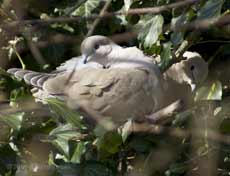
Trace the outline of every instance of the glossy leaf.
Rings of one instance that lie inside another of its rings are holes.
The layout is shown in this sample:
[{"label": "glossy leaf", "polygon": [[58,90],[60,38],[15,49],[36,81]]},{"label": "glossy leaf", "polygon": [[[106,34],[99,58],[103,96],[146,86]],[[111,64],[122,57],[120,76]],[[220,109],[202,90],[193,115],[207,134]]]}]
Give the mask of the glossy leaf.
[{"label": "glossy leaf", "polygon": [[50,99],[46,99],[46,101],[50,106],[53,111],[58,115],[60,115],[63,119],[72,124],[76,126],[81,129],[85,128],[84,127],[82,122],[80,118],[80,115],[78,113],[71,110],[67,107],[65,103],[59,100],[52,98],[48,98]]},{"label": "glossy leaf", "polygon": [[4,121],[6,123],[12,128],[15,130],[20,130],[22,124],[23,118],[25,114],[24,112],[18,112],[20,113],[10,114],[0,114],[0,120]]},{"label": "glossy leaf", "polygon": [[84,16],[86,17],[92,14],[90,13],[99,5],[100,1],[98,0],[88,0],[84,3],[71,14],[74,16]]},{"label": "glossy leaf", "polygon": [[72,126],[73,125],[67,124],[65,125],[61,125],[58,127],[52,130],[49,135],[51,136],[51,140],[54,145],[66,156],[69,158],[70,155],[69,150],[70,152],[69,144],[69,140],[74,139],[72,138],[79,137],[80,139],[81,134],[77,128]]},{"label": "glossy leaf", "polygon": [[147,15],[145,16],[143,16],[137,25],[138,31],[138,39],[142,41],[144,45],[145,48],[151,47],[154,43],[156,43],[159,37],[162,32],[163,22],[164,24],[164,19],[162,15],[157,15],[153,16]]},{"label": "glossy leaf", "polygon": [[161,53],[161,61],[159,65],[162,70],[163,68],[164,70],[165,66],[166,68],[172,58],[172,54],[171,50],[172,44],[171,42],[166,42],[168,43],[164,43],[163,46],[163,51]]},{"label": "glossy leaf", "polygon": [[118,152],[120,147],[122,143],[122,139],[121,135],[120,135],[116,132],[110,131],[106,133],[101,137],[100,138],[98,142],[97,143],[97,148],[98,146],[99,150],[102,150],[110,154],[114,154]]},{"label": "glossy leaf", "polygon": [[217,81],[214,82],[208,85],[204,86],[203,86],[196,91],[195,100],[195,101],[202,100],[221,100],[222,98],[222,87],[221,82]]},{"label": "glossy leaf", "polygon": [[221,12],[221,8],[223,4],[224,1],[222,0],[208,0],[204,5],[198,12],[197,15],[199,20],[200,19],[205,19],[219,16]]},{"label": "glossy leaf", "polygon": [[86,151],[86,146],[87,142],[80,142],[82,141],[78,142],[77,146],[75,148],[73,155],[72,154],[71,159],[70,161],[74,163],[80,163],[81,157]]}]

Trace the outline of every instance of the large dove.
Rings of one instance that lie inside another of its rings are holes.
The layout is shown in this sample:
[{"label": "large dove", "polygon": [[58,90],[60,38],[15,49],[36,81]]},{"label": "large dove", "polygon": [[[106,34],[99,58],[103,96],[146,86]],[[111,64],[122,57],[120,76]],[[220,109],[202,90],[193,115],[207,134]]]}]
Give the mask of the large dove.
[{"label": "large dove", "polygon": [[135,47],[130,47],[124,48],[116,44],[108,38],[103,36],[92,36],[85,39],[82,43],[81,48],[82,56],[77,57],[70,60],[63,64],[54,71],[50,73],[40,73],[27,70],[23,70],[15,68],[9,69],[8,72],[14,75],[18,78],[24,79],[26,83],[34,86],[33,95],[37,98],[43,100],[48,97],[56,97],[66,102],[69,107],[73,109],[80,107],[86,107],[98,113],[104,117],[111,117],[114,122],[119,124],[123,123],[129,118],[142,118],[168,105],[178,99],[184,100],[186,102],[190,102],[191,96],[191,87],[202,82],[207,77],[208,69],[206,62],[198,54],[186,56],[188,59],[174,65],[163,75],[160,72],[156,65],[152,63],[152,58],[144,55],[142,51]]}]

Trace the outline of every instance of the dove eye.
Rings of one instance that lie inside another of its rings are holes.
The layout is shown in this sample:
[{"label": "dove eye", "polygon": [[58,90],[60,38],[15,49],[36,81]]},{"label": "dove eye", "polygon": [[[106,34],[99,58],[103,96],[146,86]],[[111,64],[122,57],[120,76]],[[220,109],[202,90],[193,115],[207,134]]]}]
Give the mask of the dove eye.
[{"label": "dove eye", "polygon": [[191,65],[190,69],[192,72],[195,68],[195,66],[193,65]]},{"label": "dove eye", "polygon": [[97,49],[101,46],[99,44],[95,44],[94,48]]}]

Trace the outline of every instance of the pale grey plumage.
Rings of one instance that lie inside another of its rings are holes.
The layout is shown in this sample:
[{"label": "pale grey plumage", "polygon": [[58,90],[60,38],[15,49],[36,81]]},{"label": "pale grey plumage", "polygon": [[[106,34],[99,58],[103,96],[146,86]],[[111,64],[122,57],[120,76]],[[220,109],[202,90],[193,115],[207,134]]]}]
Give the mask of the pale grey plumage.
[{"label": "pale grey plumage", "polygon": [[[187,60],[181,62],[174,65],[162,76],[158,68],[152,63],[152,59],[144,55],[143,52],[135,47],[123,48],[119,46],[109,39],[103,36],[93,36],[84,40],[81,47],[82,53],[88,57],[80,56],[80,59],[74,58],[57,68],[53,73],[40,73],[15,69],[8,70],[9,73],[16,75],[35,87],[33,91],[34,96],[42,100],[48,97],[56,97],[67,102],[68,106],[74,109],[80,106],[84,106],[93,110],[99,113],[103,116],[111,116],[114,122],[120,123],[124,122],[127,118],[144,118],[144,116],[154,112],[178,99],[182,99],[186,103],[191,101],[191,93],[190,84],[199,84],[207,75],[207,65],[200,56],[189,55]],[[67,84],[65,84],[69,78],[72,70],[76,70]],[[85,65],[84,63],[86,57],[88,62]],[[103,66],[107,66],[107,69],[103,69]],[[191,69],[192,64],[194,68]]]},{"label": "pale grey plumage", "polygon": [[169,103],[167,102],[171,102],[176,101],[180,96],[183,101],[184,101],[186,106],[190,105],[193,101],[192,91],[193,91],[195,87],[200,85],[204,82],[208,75],[208,65],[199,54],[195,52],[192,52],[186,51],[183,56],[186,60],[183,60],[178,63],[173,64],[163,75],[164,82],[165,100],[166,100],[164,104],[168,105]]}]

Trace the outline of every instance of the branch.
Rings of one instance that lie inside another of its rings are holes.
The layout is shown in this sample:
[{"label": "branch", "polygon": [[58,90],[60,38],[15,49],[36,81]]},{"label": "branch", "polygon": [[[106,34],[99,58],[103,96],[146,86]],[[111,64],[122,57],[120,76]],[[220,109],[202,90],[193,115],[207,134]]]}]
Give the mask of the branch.
[{"label": "branch", "polygon": [[163,108],[156,112],[150,115],[146,116],[146,118],[149,122],[154,123],[154,124],[159,123],[166,120],[170,118],[176,113],[180,111],[181,111],[181,108],[182,110],[184,106],[182,101],[180,100],[178,100],[176,101],[164,108]]},{"label": "branch", "polygon": [[[194,136],[198,138],[203,138],[204,136],[204,130],[194,130],[192,131],[186,130],[179,128],[172,128],[164,126],[152,124],[144,123],[133,123],[132,126],[132,132],[139,133],[146,133],[157,134],[157,135],[161,134],[165,134],[173,137],[184,138],[188,137],[192,134]],[[214,131],[209,131],[208,139],[211,140],[221,142],[226,144],[230,144],[230,138],[226,135],[221,134]]]},{"label": "branch", "polygon": [[180,25],[174,26],[176,27],[171,27],[171,30],[174,31],[178,32],[179,31],[195,31],[193,30],[200,31],[205,30],[213,26],[219,27],[230,24],[230,15],[226,15],[219,17],[209,18],[201,20],[196,20],[187,24]]},{"label": "branch", "polygon": [[24,25],[34,25],[38,24],[43,25],[47,25],[53,23],[67,23],[76,22],[82,20],[93,20],[99,18],[101,19],[108,18],[119,15],[138,14],[158,14],[162,12],[167,11],[174,8],[178,8],[194,4],[200,1],[201,0],[183,0],[185,1],[181,1],[173,3],[166,5],[156,7],[148,8],[141,8],[131,9],[126,12],[122,11],[107,13],[102,14],[104,15],[91,15],[87,17],[75,16],[77,17],[62,17],[45,19],[25,20],[15,21],[8,24],[0,25],[1,28],[10,28],[19,26]]},{"label": "branch", "polygon": [[[102,18],[97,18],[92,25],[91,29],[88,31],[87,36],[87,37],[92,35],[97,25],[100,23],[101,19]],[[104,6],[99,15],[100,17],[104,15],[109,7],[112,1],[113,0],[107,0],[107,1]]]}]

